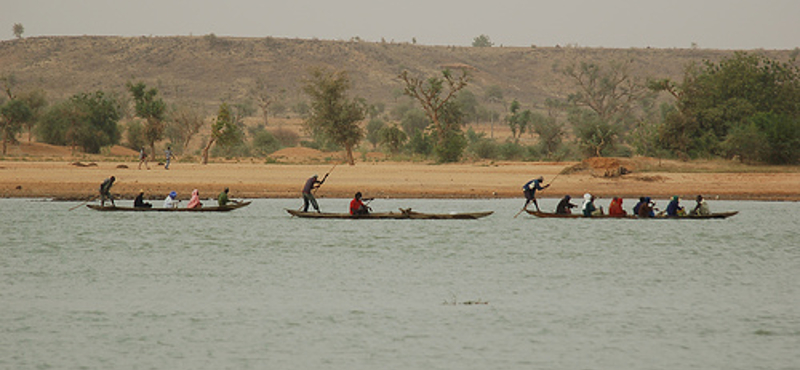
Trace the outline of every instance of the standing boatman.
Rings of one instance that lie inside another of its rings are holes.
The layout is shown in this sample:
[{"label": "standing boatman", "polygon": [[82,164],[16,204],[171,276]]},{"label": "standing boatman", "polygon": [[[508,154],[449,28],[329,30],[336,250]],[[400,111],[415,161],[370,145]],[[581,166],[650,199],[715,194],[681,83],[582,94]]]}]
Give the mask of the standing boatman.
[{"label": "standing boatman", "polygon": [[105,180],[104,180],[100,186],[99,190],[101,201],[101,207],[103,207],[104,203],[107,198],[111,201],[112,204],[115,208],[114,199],[112,195],[111,196],[110,190],[114,183],[116,177],[112,176]]},{"label": "standing boatman", "polygon": [[315,174],[307,180],[303,188],[302,193],[304,204],[303,208],[303,212],[307,212],[310,203],[316,211],[320,213],[319,207],[315,198],[312,191],[320,187],[323,181],[318,180],[318,176]]},{"label": "standing boatman", "polygon": [[531,201],[536,207],[537,211],[540,211],[537,201],[535,197],[535,192],[538,190],[542,190],[551,186],[549,184],[542,186],[541,184],[544,180],[543,176],[539,176],[538,178],[531,180],[524,185],[523,186],[523,191],[526,201],[523,209],[526,209]]}]

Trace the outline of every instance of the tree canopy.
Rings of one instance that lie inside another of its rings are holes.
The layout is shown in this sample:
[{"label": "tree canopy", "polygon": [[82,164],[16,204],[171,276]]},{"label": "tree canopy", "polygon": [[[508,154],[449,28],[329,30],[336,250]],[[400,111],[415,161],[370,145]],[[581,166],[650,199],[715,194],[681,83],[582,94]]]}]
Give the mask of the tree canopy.
[{"label": "tree canopy", "polygon": [[119,143],[121,135],[117,124],[121,116],[119,104],[115,99],[107,95],[102,90],[97,92],[76,94],[69,99],[53,106],[43,115],[38,127],[38,137],[45,142],[56,145],[69,145],[73,147],[81,147],[86,153],[99,153],[102,147]]},{"label": "tree canopy", "polygon": [[458,105],[451,102],[458,92],[467,86],[470,77],[466,70],[462,70],[460,76],[455,76],[448,68],[441,72],[442,77],[432,77],[425,79],[421,77],[412,77],[406,69],[398,76],[405,84],[404,93],[418,101],[429,120],[436,139],[435,150],[439,156],[439,161],[451,162],[459,159],[461,153],[456,150],[465,148],[466,142],[461,133],[461,127],[463,116]]},{"label": "tree canopy", "polygon": [[359,143],[364,136],[364,131],[358,124],[366,118],[366,106],[362,99],[352,99],[347,96],[347,92],[351,87],[352,83],[345,71],[334,71],[323,69],[313,69],[302,90],[311,98],[309,113],[305,121],[306,129],[313,134],[322,135],[338,145],[344,147],[349,165],[355,164],[352,152],[354,147]]},{"label": "tree canopy", "polygon": [[134,98],[136,115],[146,120],[144,131],[145,138],[150,145],[153,156],[155,152],[155,142],[163,139],[166,126],[165,122],[167,109],[166,103],[158,95],[158,90],[155,88],[148,88],[142,81],[135,84],[128,82],[126,86]]},{"label": "tree canopy", "polygon": [[656,91],[667,91],[675,97],[677,110],[667,116],[659,134],[660,142],[664,148],[695,157],[713,155],[738,156],[741,160],[762,161],[773,163],[797,163],[800,159],[800,69],[795,64],[775,61],[761,55],[737,52],[734,56],[715,63],[709,61],[687,68],[682,82],[678,84],[667,79],[652,81],[649,86]]}]

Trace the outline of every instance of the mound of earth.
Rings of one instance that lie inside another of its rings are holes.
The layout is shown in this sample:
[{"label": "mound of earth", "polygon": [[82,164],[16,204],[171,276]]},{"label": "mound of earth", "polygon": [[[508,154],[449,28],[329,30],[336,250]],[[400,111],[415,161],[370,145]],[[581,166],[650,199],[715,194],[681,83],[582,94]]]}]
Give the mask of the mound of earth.
[{"label": "mound of earth", "polygon": [[635,170],[636,166],[635,162],[626,158],[600,157],[594,157],[585,159],[580,163],[566,169],[562,172],[569,173],[590,172],[593,176],[604,177],[616,177],[630,173],[631,173]]}]

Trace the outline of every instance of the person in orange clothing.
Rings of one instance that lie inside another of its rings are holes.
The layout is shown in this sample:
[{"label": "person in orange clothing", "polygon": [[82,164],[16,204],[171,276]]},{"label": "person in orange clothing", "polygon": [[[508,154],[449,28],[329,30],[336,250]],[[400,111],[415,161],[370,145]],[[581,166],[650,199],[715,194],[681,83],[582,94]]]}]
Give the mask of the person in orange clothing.
[{"label": "person in orange clothing", "polygon": [[623,199],[618,197],[614,197],[611,202],[609,206],[609,216],[616,217],[625,217],[628,213],[622,209]]}]

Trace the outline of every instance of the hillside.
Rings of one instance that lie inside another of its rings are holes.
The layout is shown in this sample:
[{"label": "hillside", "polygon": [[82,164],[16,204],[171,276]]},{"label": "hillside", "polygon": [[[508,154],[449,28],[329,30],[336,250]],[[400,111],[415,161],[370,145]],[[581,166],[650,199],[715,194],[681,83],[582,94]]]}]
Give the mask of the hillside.
[{"label": "hillside", "polygon": [[[714,61],[733,54],[733,51],[697,49],[600,49],[573,47],[495,47],[487,48],[432,46],[422,46],[403,43],[380,43],[268,38],[225,38],[209,35],[172,37],[39,37],[0,42],[0,75],[15,75],[20,90],[43,88],[51,100],[64,98],[76,93],[98,90],[123,93],[126,80],[142,81],[158,88],[168,102],[198,102],[212,112],[221,99],[236,102],[246,99],[257,78],[266,79],[274,93],[284,90],[284,104],[290,106],[304,99],[300,90],[309,67],[320,66],[348,70],[355,84],[353,93],[373,103],[381,102],[392,107],[402,86],[396,76],[403,69],[430,76],[446,66],[466,66],[474,77],[469,89],[480,98],[488,86],[497,85],[503,89],[506,100],[518,99],[526,107],[541,103],[547,98],[564,98],[574,87],[559,71],[565,66],[577,62],[631,61],[632,72],[640,77],[667,77],[680,79],[685,65],[706,59]],[[780,60],[788,60],[796,51],[756,51]]]}]

